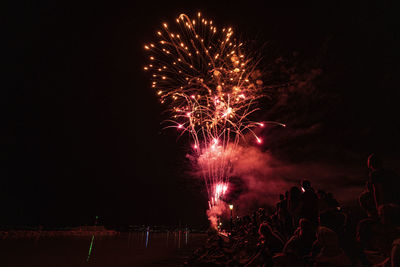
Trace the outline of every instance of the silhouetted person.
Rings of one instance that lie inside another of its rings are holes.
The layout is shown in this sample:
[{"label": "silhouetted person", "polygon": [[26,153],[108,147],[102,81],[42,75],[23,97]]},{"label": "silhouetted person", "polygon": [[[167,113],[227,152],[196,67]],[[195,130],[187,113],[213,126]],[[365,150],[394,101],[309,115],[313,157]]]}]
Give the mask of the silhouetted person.
[{"label": "silhouetted person", "polygon": [[260,241],[258,245],[258,251],[247,264],[246,266],[254,266],[261,261],[261,266],[273,267],[273,263],[272,259],[273,255],[281,251],[283,247],[284,243],[277,233],[274,232],[271,227],[268,223],[261,223],[259,229]]},{"label": "silhouetted person", "polygon": [[375,239],[377,234],[377,230],[379,226],[378,216],[373,197],[373,195],[366,191],[359,196],[359,203],[366,213],[368,217],[363,219],[358,222],[356,232],[356,238],[359,243],[363,249],[372,250],[374,249],[374,245],[376,244]]},{"label": "silhouetted person", "polygon": [[400,238],[394,241],[393,244],[391,252],[391,267],[400,267]]},{"label": "silhouetted person", "polygon": [[285,198],[283,194],[280,194],[279,196],[279,200],[280,200],[276,205],[276,210],[279,211],[280,207],[281,209],[282,204],[285,200]]},{"label": "silhouetted person", "polygon": [[379,236],[382,242],[380,248],[388,257],[390,252],[393,241],[397,238],[400,238],[400,206],[392,203],[386,204],[379,206],[378,211],[379,216],[381,225]]},{"label": "silhouetted person", "polygon": [[259,208],[257,212],[257,218],[258,224],[260,224],[266,220],[266,212],[264,208]]},{"label": "silhouetted person", "polygon": [[287,242],[284,247],[282,252],[286,254],[292,254],[301,259],[310,253],[314,242],[316,238],[316,231],[314,223],[310,222],[308,219],[302,218],[299,223],[299,227],[296,230],[294,234]]},{"label": "silhouetted person", "polygon": [[276,232],[272,230],[271,226],[267,223],[263,223],[260,225],[259,232],[260,238],[261,238],[264,244],[268,247],[269,251],[273,254],[280,252],[282,250],[284,243],[282,239],[280,237]]},{"label": "silhouetted person", "polygon": [[315,224],[304,218],[299,221],[299,226],[296,230],[292,237],[287,241],[281,253],[277,254],[273,259],[275,266],[280,267],[299,266],[308,266],[305,258],[311,251],[314,242],[316,238],[315,231],[316,231]]},{"label": "silhouetted person", "polygon": [[399,201],[400,197],[399,190],[399,178],[392,172],[384,169],[382,160],[375,154],[371,154],[368,158],[367,164],[369,171],[369,179],[367,185],[369,191],[370,191],[374,198],[376,209],[383,204],[393,203],[400,204]]},{"label": "silhouetted person", "polygon": [[289,193],[288,204],[288,211],[292,221],[292,229],[295,229],[298,225],[301,208],[301,192],[299,188],[295,186],[294,186],[290,189]]},{"label": "silhouetted person", "polygon": [[314,260],[315,260],[314,267],[323,267],[327,266],[332,267],[347,266],[351,266],[351,262],[340,246],[338,237],[336,233],[332,230],[326,227],[322,226],[318,228],[317,235],[317,240],[315,246],[318,246],[320,249],[320,251]]},{"label": "silhouetted person", "polygon": [[288,198],[287,200],[289,193],[287,192],[286,191],[285,196],[282,194],[280,194],[280,202],[277,203],[277,215],[279,223],[279,228],[282,234],[287,238],[292,234],[292,223],[291,218],[288,211]]},{"label": "silhouetted person", "polygon": [[320,213],[325,211],[329,209],[329,205],[327,201],[327,194],[326,192],[322,190],[318,190],[317,193],[318,201],[318,205],[319,211]]},{"label": "silhouetted person", "polygon": [[316,224],[318,223],[318,200],[317,196],[314,191],[314,190],[311,186],[311,185],[310,181],[306,180],[305,179],[302,183],[302,188],[303,192],[301,196],[302,208],[301,206],[300,218],[305,218],[312,222]]},{"label": "silhouetted person", "polygon": [[339,243],[341,247],[349,258],[354,266],[356,266],[359,260],[364,266],[369,266],[369,264],[359,242],[356,241],[354,234],[347,220],[348,217],[343,210],[332,209],[324,212],[320,213],[320,225],[328,228],[332,230],[336,233],[338,237]]},{"label": "silhouetted person", "polygon": [[377,211],[374,198],[372,194],[370,192],[366,191],[363,191],[359,197],[359,202],[360,206],[367,214],[368,218],[375,219],[377,218]]},{"label": "silhouetted person", "polygon": [[327,193],[326,198],[326,199],[328,206],[329,209],[335,209],[339,207],[340,207],[340,205],[336,199],[334,198],[332,193]]}]

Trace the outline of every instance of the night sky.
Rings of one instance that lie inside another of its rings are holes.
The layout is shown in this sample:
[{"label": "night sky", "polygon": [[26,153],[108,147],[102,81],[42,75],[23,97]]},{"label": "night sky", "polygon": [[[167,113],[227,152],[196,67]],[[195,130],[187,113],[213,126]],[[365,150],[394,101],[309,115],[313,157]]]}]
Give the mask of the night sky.
[{"label": "night sky", "polygon": [[[302,73],[315,69],[322,71],[312,82],[316,91],[309,97],[303,95],[277,111],[258,114],[261,119],[270,118],[287,123],[286,133],[270,131],[264,132],[264,139],[269,139],[261,150],[270,150],[286,161],[314,161],[337,162],[337,158],[350,159],[363,170],[368,153],[377,152],[383,155],[393,168],[399,163],[400,134],[399,81],[400,40],[398,15],[392,3],[386,0],[374,4],[355,0],[353,4],[329,1],[317,6],[298,6],[279,1],[248,1],[241,5],[218,2],[181,3],[165,1],[160,4],[150,1],[124,3],[95,1],[91,3],[63,3],[59,1],[42,2],[37,3],[14,3],[8,6],[5,25],[6,31],[2,39],[6,46],[3,50],[6,70],[3,74],[1,100],[4,108],[1,129],[0,225],[22,226],[33,225],[59,226],[91,224],[97,214],[105,225],[152,224],[175,224],[203,225],[207,223],[205,212],[207,204],[202,182],[189,177],[190,166],[185,156],[188,152],[187,137],[179,138],[174,130],[162,130],[161,122],[165,119],[164,109],[151,89],[149,76],[142,70],[146,63],[143,45],[148,41],[155,40],[155,32],[164,21],[171,22],[181,13],[192,15],[200,11],[220,26],[233,26],[242,38],[270,44],[267,58],[284,57]],[[311,133],[295,134],[314,125],[319,129]]]}]

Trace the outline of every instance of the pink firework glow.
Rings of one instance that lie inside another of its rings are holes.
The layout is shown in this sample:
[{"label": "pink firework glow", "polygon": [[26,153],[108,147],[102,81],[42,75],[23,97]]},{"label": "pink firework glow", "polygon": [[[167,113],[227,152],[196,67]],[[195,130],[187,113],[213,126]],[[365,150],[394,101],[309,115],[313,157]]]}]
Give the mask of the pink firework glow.
[{"label": "pink firework glow", "polygon": [[212,193],[213,193],[209,201],[209,206],[210,210],[213,206],[217,205],[221,197],[227,192],[228,188],[228,184],[224,183],[218,183],[214,185],[212,189]]},{"label": "pink firework glow", "polygon": [[231,163],[233,153],[241,140],[245,141],[245,134],[250,133],[254,138],[255,143],[262,144],[262,139],[252,130],[257,127],[264,127],[266,122],[254,122],[250,118],[253,113],[259,109],[255,106],[259,99],[265,96],[263,92],[265,88],[261,79],[261,72],[256,68],[259,61],[254,52],[246,50],[246,45],[238,41],[234,36],[234,31],[229,27],[220,29],[216,27],[212,20],[205,19],[199,12],[193,19],[184,14],[177,17],[175,27],[163,22],[162,29],[156,32],[158,40],[143,46],[148,53],[149,63],[144,66],[144,70],[151,72],[151,85],[157,93],[160,98],[161,103],[166,104],[171,115],[168,127],[176,127],[180,135],[189,133],[192,140],[193,153],[197,161],[197,166],[201,171],[208,193],[210,208],[217,204],[228,191],[229,179],[232,168]]}]

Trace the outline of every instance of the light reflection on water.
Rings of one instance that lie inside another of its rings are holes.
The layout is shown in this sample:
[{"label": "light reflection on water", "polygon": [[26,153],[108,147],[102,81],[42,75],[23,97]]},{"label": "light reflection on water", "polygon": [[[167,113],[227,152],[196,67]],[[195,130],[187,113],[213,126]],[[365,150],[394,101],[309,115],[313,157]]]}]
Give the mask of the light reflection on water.
[{"label": "light reflection on water", "polygon": [[163,245],[168,248],[175,248],[179,249],[189,244],[190,238],[190,232],[188,229],[172,231],[160,232],[151,232],[148,227],[146,230],[142,231],[129,232],[128,236],[128,240],[129,246],[132,246],[149,248],[153,245],[159,247]]},{"label": "light reflection on water", "polygon": [[203,245],[208,235],[201,233],[194,233],[185,229],[173,231],[156,232],[149,229],[145,228],[141,231],[135,231],[122,233],[118,233],[114,235],[105,235],[100,232],[95,233],[94,237],[90,235],[74,236],[67,233],[60,235],[50,236],[52,235],[29,237],[24,237],[0,239],[0,266],[56,266],[60,267],[81,266],[97,266],[102,267],[111,266],[115,267],[122,266],[151,266],[155,265],[170,266],[177,266],[184,262],[186,258],[190,256],[195,249]]}]

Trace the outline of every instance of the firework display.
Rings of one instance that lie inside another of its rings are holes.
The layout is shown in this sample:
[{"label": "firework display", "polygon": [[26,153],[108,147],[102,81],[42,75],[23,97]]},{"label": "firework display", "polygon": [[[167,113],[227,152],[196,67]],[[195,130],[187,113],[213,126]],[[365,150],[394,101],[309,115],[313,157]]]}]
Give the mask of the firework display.
[{"label": "firework display", "polygon": [[246,51],[246,45],[236,39],[232,28],[217,28],[211,20],[206,20],[199,12],[193,20],[183,13],[176,20],[176,25],[171,26],[166,23],[162,23],[162,28],[156,34],[158,41],[145,44],[144,48],[148,53],[149,62],[144,66],[144,70],[151,73],[151,86],[159,97],[161,102],[167,106],[171,116],[167,127],[175,127],[181,135],[187,133],[191,136],[193,153],[203,177],[207,188],[210,208],[217,204],[228,190],[232,156],[239,142],[245,139],[245,134],[249,133],[253,136],[256,143],[261,144],[263,140],[252,130],[256,127],[264,127],[264,122],[252,121],[250,117],[257,109],[257,101],[264,96],[263,91],[264,87],[260,71],[256,69],[259,58]]}]

